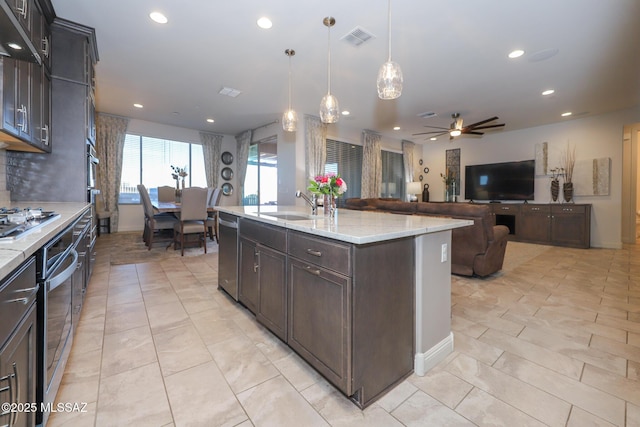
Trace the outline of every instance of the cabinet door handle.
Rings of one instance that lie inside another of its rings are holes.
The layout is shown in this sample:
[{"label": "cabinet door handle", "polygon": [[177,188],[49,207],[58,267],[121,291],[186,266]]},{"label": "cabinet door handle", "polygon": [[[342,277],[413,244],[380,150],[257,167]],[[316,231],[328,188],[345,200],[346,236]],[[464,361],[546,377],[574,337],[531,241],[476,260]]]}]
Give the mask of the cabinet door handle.
[{"label": "cabinet door handle", "polygon": [[5,302],[10,303],[14,303],[12,302],[21,303],[27,305],[36,295],[39,288],[38,284],[37,286],[29,288],[21,289],[14,292],[30,292],[30,294],[29,295],[25,297],[8,300]]},{"label": "cabinet door handle", "polygon": [[306,266],[305,268],[308,273],[318,276],[320,276],[321,273],[320,270],[316,269],[312,269],[312,267],[310,266]]},{"label": "cabinet door handle", "polygon": [[44,132],[44,137],[41,137],[41,140],[44,145],[48,146],[49,144],[49,128],[48,124],[45,124],[41,130],[41,133]]},{"label": "cabinet door handle", "polygon": [[18,113],[22,114],[22,122],[17,125],[21,130],[22,132],[27,133],[27,108],[24,104],[20,106],[22,107],[17,110]]},{"label": "cabinet door handle", "polygon": [[21,16],[22,14],[23,19],[27,20],[27,11],[28,13],[27,7],[28,3],[27,0],[22,0],[21,4],[20,6],[16,4],[16,12],[18,12]]},{"label": "cabinet door handle", "polygon": [[[14,375],[13,373],[15,385],[16,391],[15,389],[16,402],[18,402],[20,398],[20,384],[18,370],[16,362],[13,362],[13,369]],[[12,421],[11,425],[15,425],[17,420],[18,412],[19,411],[13,411],[13,414],[11,415]]]},{"label": "cabinet door handle", "polygon": [[309,254],[314,256],[321,257],[323,252],[315,250],[311,249],[308,248],[306,251]]},{"label": "cabinet door handle", "polygon": [[47,37],[43,37],[42,42],[42,52],[44,57],[48,58],[50,54],[50,47],[49,38]]},{"label": "cabinet door handle", "polygon": [[259,268],[259,264],[254,264],[253,269],[254,273],[257,273],[257,271]]}]

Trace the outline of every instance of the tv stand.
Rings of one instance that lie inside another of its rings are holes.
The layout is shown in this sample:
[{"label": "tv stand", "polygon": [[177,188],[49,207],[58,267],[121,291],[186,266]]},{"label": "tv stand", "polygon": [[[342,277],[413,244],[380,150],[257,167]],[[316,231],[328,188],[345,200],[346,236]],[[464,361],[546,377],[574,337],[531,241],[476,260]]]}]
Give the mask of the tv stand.
[{"label": "tv stand", "polygon": [[487,203],[495,219],[495,224],[508,226],[510,233],[509,240],[531,243],[548,244],[558,246],[581,248],[590,248],[590,218],[591,204],[537,204],[533,203],[513,204],[499,204]]}]

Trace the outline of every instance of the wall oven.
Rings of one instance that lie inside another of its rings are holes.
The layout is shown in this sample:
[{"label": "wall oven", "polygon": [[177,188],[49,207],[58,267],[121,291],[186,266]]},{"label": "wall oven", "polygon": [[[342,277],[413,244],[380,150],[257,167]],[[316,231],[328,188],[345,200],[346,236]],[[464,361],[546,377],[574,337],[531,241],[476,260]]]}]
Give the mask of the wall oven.
[{"label": "wall oven", "polygon": [[[38,363],[39,375],[37,388],[38,400],[46,407],[54,402],[62,378],[73,340],[72,325],[72,316],[73,308],[72,294],[73,286],[72,279],[77,266],[78,254],[75,248],[79,236],[75,227],[76,221],[48,243],[39,251],[37,259],[37,279],[40,286],[38,305],[38,338],[41,349],[38,355]],[[38,412],[37,423],[45,426],[49,412]]]}]

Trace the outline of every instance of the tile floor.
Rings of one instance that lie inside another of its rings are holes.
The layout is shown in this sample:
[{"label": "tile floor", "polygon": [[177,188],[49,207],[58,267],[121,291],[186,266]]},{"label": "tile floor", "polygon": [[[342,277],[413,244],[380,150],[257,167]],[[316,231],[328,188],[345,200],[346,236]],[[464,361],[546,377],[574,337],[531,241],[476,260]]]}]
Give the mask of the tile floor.
[{"label": "tile floor", "polygon": [[217,289],[217,253],[156,263],[110,266],[108,250],[109,235],[99,238],[99,255],[57,402],[87,402],[86,413],[53,413],[47,426],[327,426],[614,426],[640,426],[640,246],[626,246],[620,250],[579,250],[510,243],[509,263],[501,274],[486,280],[452,277],[454,352],[424,377],[412,376],[362,412],[304,363],[301,359],[255,321],[252,315]]}]

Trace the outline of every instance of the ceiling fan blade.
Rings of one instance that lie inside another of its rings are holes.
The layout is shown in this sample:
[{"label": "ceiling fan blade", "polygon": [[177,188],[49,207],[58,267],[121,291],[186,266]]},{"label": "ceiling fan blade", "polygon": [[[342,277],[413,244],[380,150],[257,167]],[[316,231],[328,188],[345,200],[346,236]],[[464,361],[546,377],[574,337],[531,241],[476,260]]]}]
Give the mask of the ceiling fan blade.
[{"label": "ceiling fan blade", "polygon": [[424,127],[437,129],[448,130],[450,129],[448,128],[436,126],[434,126],[424,125]]},{"label": "ceiling fan blade", "polygon": [[474,127],[473,130],[484,129],[495,128],[499,127],[503,127],[506,125],[504,124],[497,124],[493,125],[490,125]]},{"label": "ceiling fan blade", "polygon": [[430,132],[424,132],[411,134],[415,136],[418,135],[435,134],[441,134],[449,132],[447,131],[428,131]]},{"label": "ceiling fan blade", "polygon": [[495,115],[494,117],[481,121],[466,126],[467,128],[471,128],[479,126],[484,124],[498,119],[497,115],[496,117]]},{"label": "ceiling fan blade", "polygon": [[478,135],[482,135],[485,133],[481,132],[473,131],[470,131],[466,132],[462,132],[465,134]]}]

